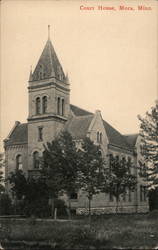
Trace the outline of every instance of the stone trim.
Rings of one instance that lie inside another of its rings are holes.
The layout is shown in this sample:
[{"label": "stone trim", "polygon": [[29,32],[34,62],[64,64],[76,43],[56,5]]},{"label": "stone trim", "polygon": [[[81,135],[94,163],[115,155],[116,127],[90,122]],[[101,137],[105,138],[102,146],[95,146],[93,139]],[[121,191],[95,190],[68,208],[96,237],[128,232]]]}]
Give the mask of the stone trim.
[{"label": "stone trim", "polygon": [[30,118],[26,119],[29,121],[27,122],[32,121],[36,121],[49,119],[54,118],[57,120],[60,120],[67,121],[67,118],[63,116],[55,115],[49,115],[41,117]]}]

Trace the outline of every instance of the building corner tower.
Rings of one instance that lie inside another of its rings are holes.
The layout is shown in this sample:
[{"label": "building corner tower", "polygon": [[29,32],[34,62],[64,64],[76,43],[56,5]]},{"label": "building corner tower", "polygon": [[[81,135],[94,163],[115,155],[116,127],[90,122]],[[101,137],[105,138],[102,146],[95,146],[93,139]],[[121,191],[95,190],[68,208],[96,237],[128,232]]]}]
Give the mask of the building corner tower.
[{"label": "building corner tower", "polygon": [[48,39],[41,55],[35,68],[35,70],[30,72],[28,91],[29,101],[28,128],[28,170],[39,169],[39,156],[42,155],[43,149],[43,144],[52,141],[55,136],[62,130],[68,118],[70,111],[70,91],[68,77],[64,73],[63,69],[59,61],[51,41],[48,34]]}]

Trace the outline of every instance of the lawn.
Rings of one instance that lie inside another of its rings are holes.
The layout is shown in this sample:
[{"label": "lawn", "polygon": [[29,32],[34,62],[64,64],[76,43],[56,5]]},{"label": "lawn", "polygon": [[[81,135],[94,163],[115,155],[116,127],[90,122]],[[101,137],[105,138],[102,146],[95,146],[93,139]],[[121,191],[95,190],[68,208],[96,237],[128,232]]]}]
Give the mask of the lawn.
[{"label": "lawn", "polygon": [[93,216],[90,225],[87,217],[77,217],[70,221],[64,220],[59,220],[55,221],[51,220],[19,219],[0,219],[0,236],[1,242],[8,240],[9,242],[16,241],[37,242],[42,244],[47,243],[53,247],[50,249],[117,249],[121,248],[128,249],[154,249],[158,248],[158,213],[146,215],[115,215]]}]

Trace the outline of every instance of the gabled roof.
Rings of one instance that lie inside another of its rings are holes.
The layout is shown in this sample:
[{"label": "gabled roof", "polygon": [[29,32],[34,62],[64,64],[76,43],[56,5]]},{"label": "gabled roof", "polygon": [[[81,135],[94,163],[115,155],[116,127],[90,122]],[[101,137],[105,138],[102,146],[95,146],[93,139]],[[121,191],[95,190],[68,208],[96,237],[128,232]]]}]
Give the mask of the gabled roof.
[{"label": "gabled roof", "polygon": [[8,139],[9,140],[5,140],[5,144],[8,145],[14,145],[28,143],[28,128],[27,123],[25,123],[17,125],[10,135]]},{"label": "gabled roof", "polygon": [[85,115],[80,116],[75,116],[70,119],[66,124],[65,128],[70,134],[71,132],[72,137],[75,139],[82,139],[86,137],[88,130],[89,127],[92,120],[94,116],[94,115]]},{"label": "gabled roof", "polygon": [[[105,121],[103,119],[103,123],[106,133],[108,137],[109,143],[115,146],[123,148],[130,150],[132,150],[131,145],[128,144],[125,137],[115,129],[109,124]],[[84,120],[83,118],[83,123],[84,129],[86,128],[85,124],[88,124],[87,122],[87,118],[85,117],[90,117],[90,115],[93,119],[93,113],[90,112],[73,105],[70,105],[70,107],[75,116],[80,116],[80,118],[77,125],[74,124],[77,123],[77,119],[76,122],[74,118],[73,123],[73,133],[75,137],[75,132],[78,133],[78,136],[82,134],[76,130],[78,129],[75,129],[75,126],[79,127],[82,122],[81,118],[82,116],[86,118]],[[86,135],[85,131],[82,135],[83,137],[83,134]],[[80,127],[79,130],[80,132]],[[90,122],[89,124],[90,125]]]},{"label": "gabled roof", "polygon": [[[38,62],[36,67],[33,73],[30,77],[30,81],[45,79],[49,78],[54,77],[60,80],[66,80],[66,78],[64,72],[56,54],[56,53],[50,39],[48,39],[41,55]],[[40,75],[41,73],[42,77]]]},{"label": "gabled roof", "polygon": [[70,104],[70,108],[72,112],[73,112],[75,116],[80,116],[90,115],[94,114],[90,112],[80,108],[74,105]]},{"label": "gabled roof", "polygon": [[103,124],[107,134],[109,141],[109,143],[115,146],[122,147],[120,148],[125,148],[129,150],[131,150],[130,144],[129,146],[126,140],[122,134],[120,133],[109,124],[105,121],[103,119]]},{"label": "gabled roof", "polygon": [[124,135],[128,144],[132,147],[135,147],[136,143],[136,141],[138,137],[139,134],[127,134],[129,135]]}]

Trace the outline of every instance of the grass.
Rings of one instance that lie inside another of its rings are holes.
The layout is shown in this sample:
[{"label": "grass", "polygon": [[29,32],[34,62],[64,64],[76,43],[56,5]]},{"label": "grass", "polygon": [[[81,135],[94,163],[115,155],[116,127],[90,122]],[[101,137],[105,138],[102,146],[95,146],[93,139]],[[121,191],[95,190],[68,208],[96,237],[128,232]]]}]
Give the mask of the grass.
[{"label": "grass", "polygon": [[47,220],[21,219],[6,219],[0,221],[1,226],[0,231],[0,239],[4,240],[5,239],[17,241],[37,241],[39,242],[46,241],[52,244],[53,248],[68,249],[117,249],[121,248],[128,249],[153,249],[157,246],[158,248],[158,214],[153,216],[147,215],[112,215],[96,216],[92,216],[91,223],[90,225],[87,217],[80,217],[71,221],[55,221]]}]

